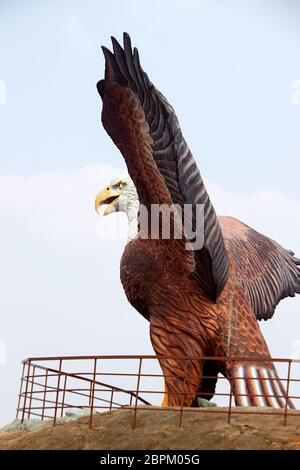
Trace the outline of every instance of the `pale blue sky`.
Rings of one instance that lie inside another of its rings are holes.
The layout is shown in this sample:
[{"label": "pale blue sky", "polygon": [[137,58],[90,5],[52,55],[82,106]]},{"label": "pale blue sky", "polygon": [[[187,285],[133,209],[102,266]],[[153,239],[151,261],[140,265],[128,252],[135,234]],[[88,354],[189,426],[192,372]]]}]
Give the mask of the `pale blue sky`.
[{"label": "pale blue sky", "polygon": [[300,106],[291,105],[292,82],[300,77],[299,45],[300,39],[300,7],[297,1],[275,0],[222,1],[218,0],[110,1],[16,1],[0,0],[0,53],[1,59],[0,78],[7,82],[7,106],[1,109],[0,120],[1,132],[0,155],[1,169],[19,171],[26,174],[44,170],[79,168],[83,165],[102,162],[117,163],[119,158],[99,125],[99,100],[95,90],[95,83],[103,74],[103,60],[100,44],[110,45],[111,33],[121,40],[124,29],[131,34],[133,43],[139,47],[143,65],[155,84],[165,93],[177,110],[187,139],[199,162],[204,175],[227,188],[250,191],[261,188],[276,188],[297,196],[300,146],[299,132]]},{"label": "pale blue sky", "polygon": [[[300,79],[300,6],[297,0],[210,0],[116,1],[0,0],[0,79],[7,84],[6,105],[0,105],[0,308],[1,314],[0,343],[6,347],[6,362],[0,365],[1,398],[0,425],[13,418],[16,404],[21,360],[28,356],[67,354],[133,354],[152,353],[147,324],[128,304],[119,281],[119,262],[125,241],[99,239],[104,223],[94,213],[93,202],[96,192],[125,168],[122,158],[100,125],[100,100],[96,90],[96,82],[103,77],[104,65],[100,44],[110,46],[110,34],[121,40],[123,30],[130,33],[134,45],[138,46],[143,66],[151,79],[175,107],[186,138],[196,158],[218,212],[234,215],[300,254],[300,197],[299,193],[300,121],[300,104],[292,104],[292,83]],[[274,318],[262,326],[273,355],[290,357],[300,349],[300,299],[282,302]],[[106,224],[115,224],[121,215],[108,217]]]}]

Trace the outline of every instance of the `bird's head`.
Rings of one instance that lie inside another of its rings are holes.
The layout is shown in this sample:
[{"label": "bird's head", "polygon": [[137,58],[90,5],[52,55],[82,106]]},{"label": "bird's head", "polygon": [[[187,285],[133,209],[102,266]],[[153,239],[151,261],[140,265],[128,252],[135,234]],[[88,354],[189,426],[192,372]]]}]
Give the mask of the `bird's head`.
[{"label": "bird's head", "polygon": [[96,197],[95,202],[95,209],[98,214],[102,205],[107,205],[103,215],[107,215],[116,212],[125,212],[128,216],[130,212],[138,210],[138,197],[135,186],[129,175],[124,175],[124,176],[115,178],[101,191],[99,193]]}]

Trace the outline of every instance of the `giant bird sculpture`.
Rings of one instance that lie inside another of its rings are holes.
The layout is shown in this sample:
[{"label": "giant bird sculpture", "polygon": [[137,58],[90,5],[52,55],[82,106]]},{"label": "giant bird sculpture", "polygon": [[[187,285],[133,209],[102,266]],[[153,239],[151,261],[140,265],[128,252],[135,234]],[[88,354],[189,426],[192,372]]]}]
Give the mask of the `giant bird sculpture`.
[{"label": "giant bird sculpture", "polygon": [[[103,46],[105,61],[105,78],[96,85],[103,102],[102,124],[122,154],[134,184],[130,185],[131,179],[116,181],[104,189],[96,198],[96,209],[104,203],[109,204],[106,214],[122,208],[121,202],[131,191],[131,198],[135,186],[140,204],[151,212],[151,207],[157,203],[169,206],[190,204],[193,209],[192,222],[194,228],[198,204],[204,205],[204,242],[202,247],[196,250],[187,249],[187,236],[152,239],[150,231],[151,222],[149,214],[148,237],[140,236],[134,231],[125,248],[121,262],[121,280],[129,302],[150,322],[151,341],[165,376],[164,406],[194,405],[197,396],[210,399],[214,393],[219,372],[231,381],[237,405],[282,407],[286,404],[284,388],[270,359],[270,353],[256,320],[271,318],[279,301],[300,292],[300,262],[291,251],[285,250],[279,244],[231,217],[217,217],[194,159],[184,139],[174,110],[163,95],[155,88],[141,67],[137,48],[132,49],[129,36],[124,33],[124,48],[112,37],[113,53]],[[196,359],[202,356],[225,357],[212,362]],[[179,221],[175,210],[171,221],[173,229]],[[234,362],[229,359],[233,356],[242,358]]]}]

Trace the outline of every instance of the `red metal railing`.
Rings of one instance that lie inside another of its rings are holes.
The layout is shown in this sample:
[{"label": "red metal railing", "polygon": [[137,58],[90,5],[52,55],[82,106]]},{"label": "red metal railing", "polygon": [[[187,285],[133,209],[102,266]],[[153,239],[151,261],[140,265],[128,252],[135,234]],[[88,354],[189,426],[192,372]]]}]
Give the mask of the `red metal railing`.
[{"label": "red metal railing", "polygon": [[[162,400],[164,393],[164,377],[159,366],[158,360],[181,359],[188,366],[188,361],[225,361],[222,357],[173,357],[143,356],[69,356],[65,357],[51,357],[29,358],[23,361],[23,367],[17,411],[17,418],[26,419],[33,417],[38,417],[42,420],[47,419],[53,419],[53,425],[70,410],[75,408],[84,411],[89,417],[89,426],[91,427],[95,413],[117,409],[121,407],[133,411],[133,427],[136,427],[137,413],[145,409],[165,410],[179,413],[179,426],[183,425],[183,415],[189,411],[198,412],[207,412],[207,408],[184,407],[183,403],[178,407],[161,408],[159,404]],[[279,372],[280,378],[285,388],[281,396],[285,403],[284,407],[278,410],[268,409],[256,409],[235,407],[232,383],[233,378],[240,378],[231,376],[230,381],[223,376],[219,376],[219,381],[228,384],[229,390],[217,390],[214,396],[214,400],[221,400],[222,407],[209,408],[209,412],[226,414],[229,423],[233,414],[255,413],[260,414],[278,414],[283,416],[283,425],[287,424],[288,415],[298,416],[300,421],[300,414],[289,408],[288,404],[291,399],[296,408],[300,408],[300,395],[298,390],[300,379],[300,361],[288,359],[278,359],[227,357],[226,361],[248,363],[271,362],[275,364]],[[184,374],[183,383],[192,376]],[[208,379],[213,377],[201,376]],[[156,406],[151,406],[150,401]],[[178,393],[184,394],[184,390]],[[201,396],[206,395],[202,391]]]}]

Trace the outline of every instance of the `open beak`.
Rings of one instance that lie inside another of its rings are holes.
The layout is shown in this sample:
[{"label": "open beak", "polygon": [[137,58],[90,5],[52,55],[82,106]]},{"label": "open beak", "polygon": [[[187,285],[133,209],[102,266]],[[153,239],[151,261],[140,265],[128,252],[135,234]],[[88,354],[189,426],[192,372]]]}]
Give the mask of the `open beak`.
[{"label": "open beak", "polygon": [[95,209],[98,214],[99,214],[100,207],[103,205],[108,205],[103,215],[107,215],[111,213],[115,212],[118,210],[117,206],[120,195],[117,191],[115,191],[108,187],[107,187],[101,191],[96,197],[95,202]]}]

